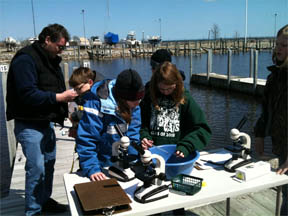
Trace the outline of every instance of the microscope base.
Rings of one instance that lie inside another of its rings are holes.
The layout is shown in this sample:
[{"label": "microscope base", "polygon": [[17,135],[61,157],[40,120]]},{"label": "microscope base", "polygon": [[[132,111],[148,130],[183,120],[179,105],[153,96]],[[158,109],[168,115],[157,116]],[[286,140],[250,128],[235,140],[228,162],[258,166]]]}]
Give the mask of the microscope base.
[{"label": "microscope base", "polygon": [[247,159],[239,158],[235,160],[231,159],[226,162],[225,161],[224,168],[225,170],[229,172],[236,172],[236,169],[246,165],[253,162],[252,161],[251,159]]},{"label": "microscope base", "polygon": [[151,186],[145,188],[144,186],[138,187],[134,193],[134,197],[135,201],[142,203],[147,203],[158,200],[164,198],[168,197],[169,189],[168,185],[164,185],[166,184],[159,186],[155,185],[151,185]]},{"label": "microscope base", "polygon": [[110,176],[115,178],[120,181],[125,182],[129,181],[135,178],[135,173],[129,168],[125,169],[115,166],[111,166],[110,168],[109,166],[108,172]]}]

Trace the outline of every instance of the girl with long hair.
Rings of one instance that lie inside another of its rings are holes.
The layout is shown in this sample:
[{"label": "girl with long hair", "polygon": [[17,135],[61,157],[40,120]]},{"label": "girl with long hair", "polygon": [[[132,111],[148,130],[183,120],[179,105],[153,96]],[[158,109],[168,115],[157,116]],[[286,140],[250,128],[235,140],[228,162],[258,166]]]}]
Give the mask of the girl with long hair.
[{"label": "girl with long hair", "polygon": [[152,76],[150,83],[150,91],[146,92],[145,96],[140,105],[141,107],[141,112],[142,124],[140,133],[141,137],[141,144],[144,149],[148,149],[154,145],[171,144],[177,144],[176,155],[180,157],[184,157],[192,153],[196,150],[201,150],[208,144],[211,135],[211,131],[205,119],[205,115],[199,106],[194,100],[188,91],[184,87],[183,80],[176,66],[169,62],[165,62],[158,66]]}]

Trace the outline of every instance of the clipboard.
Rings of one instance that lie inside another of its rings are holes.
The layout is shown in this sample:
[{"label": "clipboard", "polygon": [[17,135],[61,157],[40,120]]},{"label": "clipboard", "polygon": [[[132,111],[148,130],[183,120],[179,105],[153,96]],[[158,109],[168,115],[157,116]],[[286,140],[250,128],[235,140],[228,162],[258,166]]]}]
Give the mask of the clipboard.
[{"label": "clipboard", "polygon": [[112,211],[114,214],[122,212],[131,210],[131,206],[129,204],[132,202],[125,192],[119,184],[116,179],[108,179],[100,181],[76,184],[74,186],[75,191],[82,209],[84,215],[105,215],[105,211]]}]

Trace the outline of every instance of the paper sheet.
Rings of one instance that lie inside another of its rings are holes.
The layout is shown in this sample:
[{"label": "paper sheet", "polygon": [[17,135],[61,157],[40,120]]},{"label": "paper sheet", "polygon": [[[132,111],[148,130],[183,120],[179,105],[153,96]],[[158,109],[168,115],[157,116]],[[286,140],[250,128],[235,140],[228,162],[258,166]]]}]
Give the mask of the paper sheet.
[{"label": "paper sheet", "polygon": [[199,159],[196,161],[195,166],[196,168],[201,169],[205,169],[218,168],[222,166],[223,166],[224,163],[232,157],[232,153],[230,151],[223,149],[213,153],[208,154],[200,155]]}]

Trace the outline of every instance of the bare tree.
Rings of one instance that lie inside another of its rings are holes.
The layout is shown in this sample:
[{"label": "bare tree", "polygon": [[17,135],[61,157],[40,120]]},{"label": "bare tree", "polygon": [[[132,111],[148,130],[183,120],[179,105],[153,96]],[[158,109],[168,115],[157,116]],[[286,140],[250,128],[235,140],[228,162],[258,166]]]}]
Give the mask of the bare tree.
[{"label": "bare tree", "polygon": [[212,39],[214,39],[215,40],[219,38],[220,34],[220,29],[218,25],[217,24],[213,24],[212,29],[211,27]]}]

